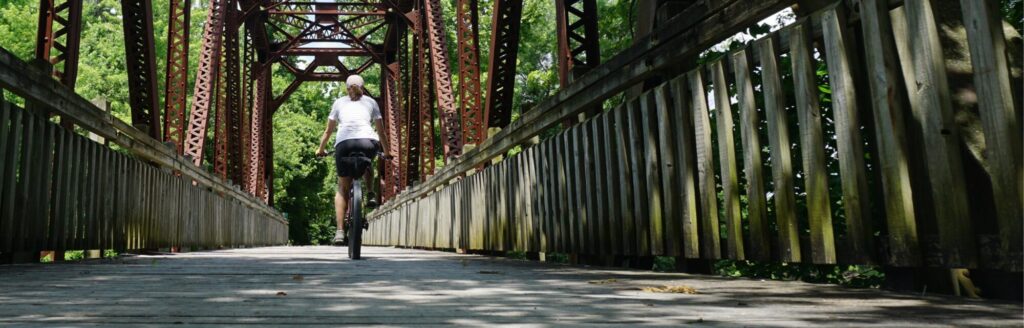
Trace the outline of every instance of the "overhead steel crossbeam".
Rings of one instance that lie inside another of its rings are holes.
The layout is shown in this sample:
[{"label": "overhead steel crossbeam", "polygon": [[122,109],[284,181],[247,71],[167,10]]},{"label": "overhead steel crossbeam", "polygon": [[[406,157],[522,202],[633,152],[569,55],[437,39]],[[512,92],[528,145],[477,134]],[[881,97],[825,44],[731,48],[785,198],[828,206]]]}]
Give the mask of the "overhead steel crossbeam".
[{"label": "overhead steel crossbeam", "polygon": [[516,63],[519,41],[522,7],[522,0],[494,0],[492,32],[487,89],[487,101],[485,113],[488,118],[488,127],[506,127],[511,120]]},{"label": "overhead steel crossbeam", "polygon": [[128,78],[129,100],[133,125],[158,140],[162,138],[160,131],[160,118],[158,105],[156,64],[151,1],[145,0],[122,0],[122,19],[123,25]]},{"label": "overhead steel crossbeam", "polygon": [[77,76],[81,28],[82,0],[41,0],[38,21],[38,25],[35,54],[37,59],[44,60],[52,66],[52,73],[64,86],[74,89]]}]

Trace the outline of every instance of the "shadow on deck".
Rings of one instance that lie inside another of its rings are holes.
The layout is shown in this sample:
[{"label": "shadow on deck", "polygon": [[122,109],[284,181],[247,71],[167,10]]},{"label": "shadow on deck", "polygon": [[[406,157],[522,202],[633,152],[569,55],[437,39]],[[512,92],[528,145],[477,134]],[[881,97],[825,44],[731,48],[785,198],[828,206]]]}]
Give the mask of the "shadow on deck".
[{"label": "shadow on deck", "polygon": [[[797,282],[762,281],[682,274],[585,267],[416,250],[370,247],[364,250],[366,261],[348,261],[344,248],[320,247],[276,247],[155,255],[128,256],[117,259],[58,264],[31,264],[0,267],[0,325],[64,325],[214,324],[297,325],[482,325],[672,325],[691,324],[733,326],[884,325],[1019,326],[1024,318],[1021,303],[967,300],[949,297],[862,290]],[[686,285],[695,289],[697,294],[666,294],[641,291],[642,286]]]}]

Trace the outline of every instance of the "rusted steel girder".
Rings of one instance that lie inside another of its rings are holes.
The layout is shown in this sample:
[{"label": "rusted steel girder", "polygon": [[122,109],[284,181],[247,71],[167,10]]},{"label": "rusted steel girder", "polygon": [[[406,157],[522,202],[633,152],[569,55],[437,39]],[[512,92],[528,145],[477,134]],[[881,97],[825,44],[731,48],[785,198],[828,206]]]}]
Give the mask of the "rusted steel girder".
[{"label": "rusted steel girder", "polygon": [[421,140],[420,136],[422,129],[420,125],[420,105],[422,93],[420,91],[423,87],[421,76],[423,64],[420,48],[422,31],[421,23],[414,26],[414,32],[409,49],[408,66],[410,68],[407,81],[409,88],[407,104],[404,108],[406,136],[402,150],[406,160],[405,185],[411,185],[420,179]]},{"label": "rusted steel girder", "polygon": [[229,111],[227,103],[227,94],[226,90],[227,82],[225,57],[220,57],[220,61],[217,79],[215,86],[215,90],[214,99],[216,100],[213,112],[216,118],[213,120],[214,130],[214,136],[213,140],[214,148],[213,159],[214,167],[214,171],[220,178],[224,179],[228,178],[228,119]]},{"label": "rusted steel girder", "polygon": [[248,174],[247,189],[251,194],[261,197],[265,189],[264,172],[266,168],[265,122],[269,115],[268,102],[270,94],[271,76],[268,65],[263,65],[259,63],[253,63],[252,71],[254,80],[251,128],[249,137],[250,141],[250,157]]},{"label": "rusted steel girder", "polygon": [[433,104],[434,100],[431,96],[431,67],[430,62],[431,52],[429,39],[431,37],[425,25],[421,30],[418,48],[419,52],[416,60],[420,62],[419,81],[419,125],[417,128],[421,130],[419,134],[420,140],[419,144],[420,174],[420,179],[424,180],[434,173],[435,167],[435,157],[434,110]]},{"label": "rusted steel girder", "polygon": [[163,141],[174,143],[177,153],[181,154],[184,149],[183,145],[186,105],[188,73],[189,32],[191,0],[170,0],[169,17],[167,59],[166,67],[164,123],[164,130]]},{"label": "rusted steel girder", "polygon": [[132,125],[146,132],[155,139],[159,140],[163,137],[160,132],[160,109],[158,104],[156,64],[151,1],[147,0],[122,0],[122,15],[128,78],[129,98],[132,120]]},{"label": "rusted steel girder", "polygon": [[382,78],[382,90],[381,99],[383,100],[385,133],[388,146],[387,152],[391,159],[381,161],[383,176],[381,180],[382,185],[381,192],[384,200],[388,200],[398,193],[399,189],[402,169],[399,150],[401,129],[400,119],[402,92],[401,86],[402,72],[399,56],[401,41],[405,34],[405,27],[403,19],[390,18],[391,26],[384,42],[385,59],[389,64],[381,66]]},{"label": "rusted steel girder", "polygon": [[240,108],[240,144],[241,160],[240,167],[238,171],[240,176],[236,182],[241,184],[243,190],[248,190],[249,184],[248,174],[249,170],[249,166],[252,159],[249,151],[251,144],[251,109],[254,105],[253,96],[254,78],[252,68],[255,62],[255,51],[253,42],[249,28],[247,26],[245,32],[243,39],[243,49],[242,54],[241,97],[242,105]]},{"label": "rusted steel girder", "polygon": [[522,0],[495,0],[494,3],[488,79],[487,88],[487,103],[485,109],[485,114],[488,118],[488,127],[505,127],[510,123],[511,119],[517,53],[518,49],[522,9]]},{"label": "rusted steel girder", "polygon": [[558,48],[559,74],[560,87],[564,88],[570,83],[574,75],[580,74],[599,65],[600,61],[598,23],[596,0],[557,0],[556,5]]},{"label": "rusted steel girder", "polygon": [[202,48],[200,56],[191,109],[188,130],[185,143],[184,155],[192,158],[193,165],[202,166],[202,155],[205,143],[209,112],[214,101],[215,83],[218,76],[219,60],[221,56],[222,36],[224,25],[224,19],[228,0],[210,0],[208,19],[204,28]]},{"label": "rusted steel girder", "polygon": [[240,15],[235,8],[234,1],[231,1],[225,18],[224,51],[224,64],[223,69],[226,69],[225,78],[226,85],[223,89],[226,93],[225,97],[227,113],[227,153],[228,177],[236,183],[242,184],[244,180],[244,171],[242,165],[242,151],[241,142],[242,136],[241,132],[242,102],[240,79],[239,30],[241,24]]},{"label": "rusted steel girder", "polygon": [[459,62],[459,80],[462,126],[464,130],[463,137],[464,144],[478,144],[486,140],[486,126],[482,112],[479,58],[478,19],[478,11],[477,0],[458,0],[456,10],[457,39]]},{"label": "rusted steel girder", "polygon": [[385,136],[388,145],[387,154],[392,158],[384,161],[384,166],[382,182],[382,193],[385,199],[389,199],[399,191],[400,167],[398,146],[399,146],[399,113],[401,106],[401,91],[399,88],[400,73],[399,63],[395,61],[381,69],[384,75],[382,87],[382,97],[385,110],[384,116]]},{"label": "rusted steel girder", "polygon": [[35,55],[37,59],[47,61],[52,67],[54,77],[67,87],[74,89],[77,76],[81,28],[82,0],[41,0],[39,13]]},{"label": "rusted steel girder", "polygon": [[424,0],[426,21],[424,28],[428,35],[427,39],[429,48],[429,53],[438,113],[440,119],[441,135],[444,146],[444,156],[446,160],[460,156],[462,152],[463,138],[461,124],[454,97],[447,48],[446,35],[442,10],[439,0]]}]

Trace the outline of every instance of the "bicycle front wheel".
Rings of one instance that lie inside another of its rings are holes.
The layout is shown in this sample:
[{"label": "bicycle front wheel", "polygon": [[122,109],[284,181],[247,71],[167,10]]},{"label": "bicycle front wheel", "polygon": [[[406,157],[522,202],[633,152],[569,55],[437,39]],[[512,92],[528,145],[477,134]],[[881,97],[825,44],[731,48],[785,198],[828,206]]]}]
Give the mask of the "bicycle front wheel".
[{"label": "bicycle front wheel", "polygon": [[350,259],[356,260],[360,259],[361,243],[361,236],[363,224],[362,211],[361,207],[362,203],[362,193],[360,180],[357,179],[353,181],[352,189],[352,199],[350,220],[348,242],[348,251]]}]

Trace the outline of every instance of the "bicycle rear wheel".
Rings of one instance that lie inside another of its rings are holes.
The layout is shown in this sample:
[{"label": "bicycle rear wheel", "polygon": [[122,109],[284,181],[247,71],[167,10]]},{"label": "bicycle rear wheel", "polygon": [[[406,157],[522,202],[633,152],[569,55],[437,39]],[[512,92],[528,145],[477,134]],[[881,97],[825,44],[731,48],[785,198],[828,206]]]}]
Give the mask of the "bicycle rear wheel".
[{"label": "bicycle rear wheel", "polygon": [[363,224],[362,212],[361,208],[362,198],[361,181],[358,179],[354,179],[352,187],[352,197],[351,210],[348,241],[348,251],[350,259],[356,260],[360,259],[361,243],[361,236]]}]

